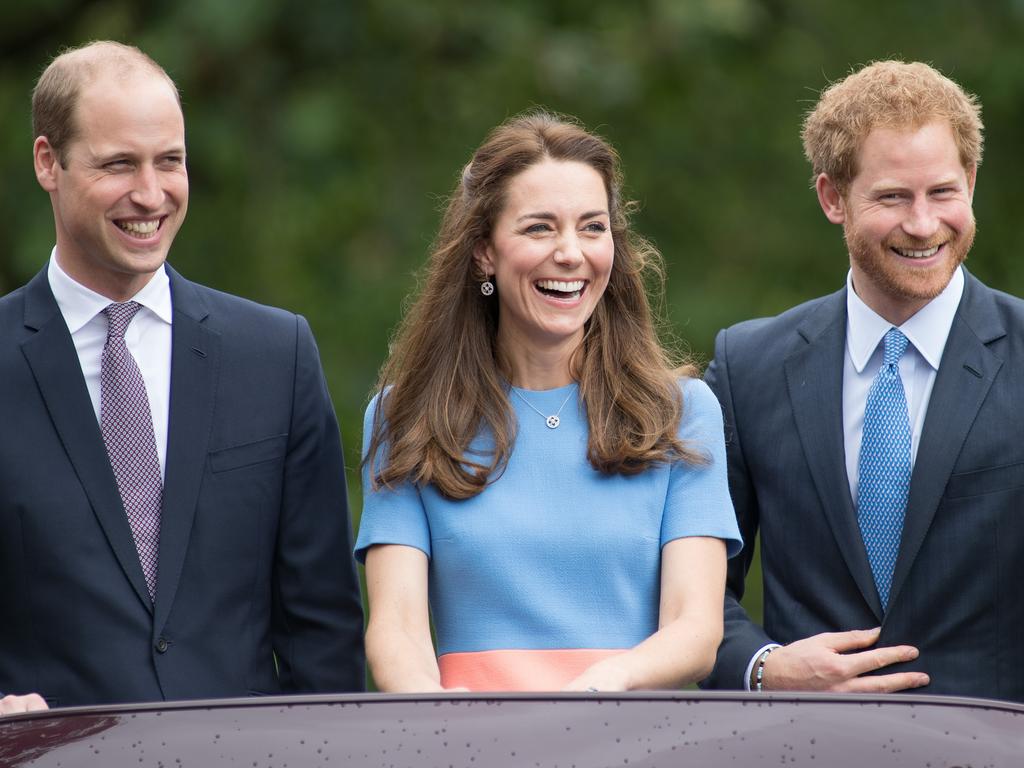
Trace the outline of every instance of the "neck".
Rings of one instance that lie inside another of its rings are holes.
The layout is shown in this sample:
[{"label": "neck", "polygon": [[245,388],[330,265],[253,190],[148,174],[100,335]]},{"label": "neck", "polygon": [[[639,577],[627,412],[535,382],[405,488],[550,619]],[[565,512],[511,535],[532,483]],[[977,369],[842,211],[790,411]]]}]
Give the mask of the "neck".
[{"label": "neck", "polygon": [[525,344],[503,336],[499,327],[498,338],[498,350],[511,369],[511,383],[517,387],[530,390],[548,390],[568,385],[575,380],[570,371],[570,360],[582,339],[578,338],[563,340],[547,346],[539,346],[534,343]]},{"label": "neck", "polygon": [[870,290],[870,285],[867,280],[858,280],[856,273],[853,274],[853,288],[860,299],[872,310],[882,318],[895,327],[899,327],[929,303],[930,299],[892,297],[879,290]]},{"label": "neck", "polygon": [[79,284],[112,301],[120,303],[131,299],[149,283],[155,273],[105,273],[101,275],[96,275],[85,269],[81,269],[77,263],[72,260],[62,258],[60,248],[58,244],[56,255],[57,263],[66,275]]}]

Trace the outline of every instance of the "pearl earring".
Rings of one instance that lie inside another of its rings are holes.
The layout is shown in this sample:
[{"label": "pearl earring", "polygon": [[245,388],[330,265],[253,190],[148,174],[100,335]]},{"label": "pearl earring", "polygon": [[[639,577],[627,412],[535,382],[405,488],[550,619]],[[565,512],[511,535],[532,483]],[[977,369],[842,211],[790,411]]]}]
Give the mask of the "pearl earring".
[{"label": "pearl earring", "polygon": [[485,296],[489,296],[493,294],[495,289],[494,284],[488,279],[481,283],[480,288],[481,293]]}]

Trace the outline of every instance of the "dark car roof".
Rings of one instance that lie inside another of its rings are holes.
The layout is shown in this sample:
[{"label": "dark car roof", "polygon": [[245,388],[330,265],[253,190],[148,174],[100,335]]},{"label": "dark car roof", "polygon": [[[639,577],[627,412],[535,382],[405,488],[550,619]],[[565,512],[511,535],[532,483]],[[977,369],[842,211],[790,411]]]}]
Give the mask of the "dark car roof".
[{"label": "dark car roof", "polygon": [[0,719],[0,766],[58,766],[62,768],[106,768],[242,766],[252,768],[323,766],[401,766],[569,768],[592,766],[754,766],[763,765],[856,767],[1021,765],[1024,760],[1024,706],[993,701],[905,695],[883,696],[683,692],[675,693],[407,696],[377,694],[262,698],[68,709]]}]

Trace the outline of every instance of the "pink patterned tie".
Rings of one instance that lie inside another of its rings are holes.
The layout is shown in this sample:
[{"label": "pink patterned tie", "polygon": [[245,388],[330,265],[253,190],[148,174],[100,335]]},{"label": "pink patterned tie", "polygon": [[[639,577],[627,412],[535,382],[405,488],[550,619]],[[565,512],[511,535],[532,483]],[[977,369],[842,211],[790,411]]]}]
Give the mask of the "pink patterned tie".
[{"label": "pink patterned tie", "polygon": [[124,335],[129,324],[141,307],[137,302],[111,303],[103,311],[108,320],[108,333],[101,360],[101,429],[110,461],[132,532],[151,599],[155,599],[162,499],[162,483],[150,407],[143,379],[138,365],[125,344]]}]

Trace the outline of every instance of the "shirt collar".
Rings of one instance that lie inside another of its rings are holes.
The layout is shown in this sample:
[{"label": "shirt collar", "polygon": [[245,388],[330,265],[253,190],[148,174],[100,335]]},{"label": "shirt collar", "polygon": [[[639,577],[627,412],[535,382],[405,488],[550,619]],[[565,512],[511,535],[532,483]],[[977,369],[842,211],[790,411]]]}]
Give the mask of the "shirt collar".
[{"label": "shirt collar", "polygon": [[[47,275],[51,290],[68,327],[70,333],[74,334],[112,302],[106,297],[77,282],[66,273],[56,261],[56,246],[51,253]],[[131,299],[149,310],[161,320],[168,324],[172,323],[172,308],[169,281],[165,267],[161,265],[144,287]]]},{"label": "shirt collar", "polygon": [[[965,281],[962,268],[958,267],[941,293],[899,327],[914,347],[934,370],[938,369],[951,326],[963,293]],[[854,290],[851,271],[847,278],[847,347],[856,372],[861,373],[886,332],[893,326],[867,306]]]}]

